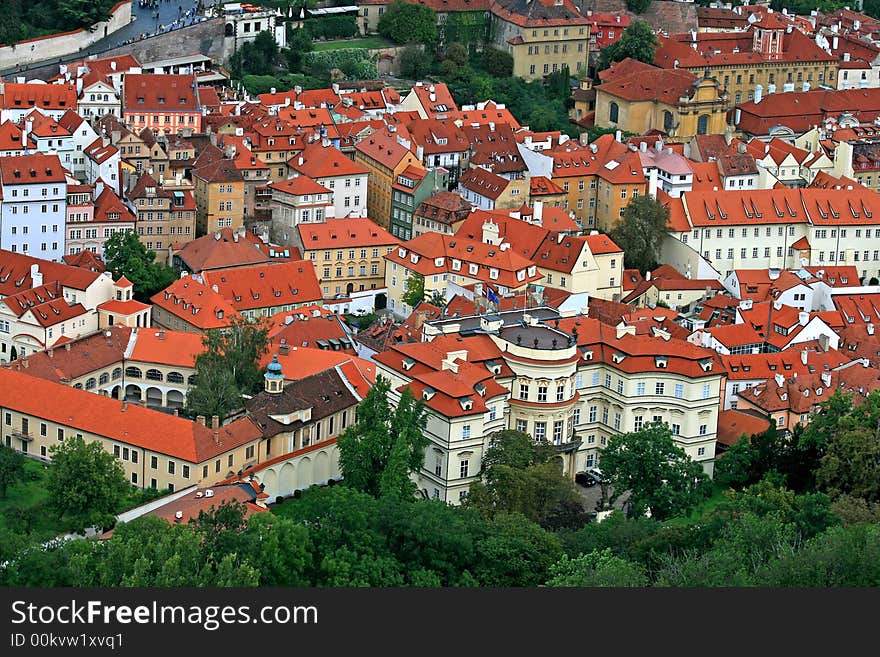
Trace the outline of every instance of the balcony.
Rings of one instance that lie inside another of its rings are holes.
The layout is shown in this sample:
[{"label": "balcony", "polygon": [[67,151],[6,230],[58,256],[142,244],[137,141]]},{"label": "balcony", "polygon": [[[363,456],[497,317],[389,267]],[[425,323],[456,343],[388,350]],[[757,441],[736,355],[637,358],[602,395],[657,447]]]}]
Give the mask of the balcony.
[{"label": "balcony", "polygon": [[582,443],[582,439],[574,432],[568,436],[562,439],[567,441],[553,444],[558,453],[569,453],[577,451]]},{"label": "balcony", "polygon": [[27,442],[31,442],[34,440],[34,436],[28,431],[16,430],[12,430],[11,434],[14,439],[22,440]]}]

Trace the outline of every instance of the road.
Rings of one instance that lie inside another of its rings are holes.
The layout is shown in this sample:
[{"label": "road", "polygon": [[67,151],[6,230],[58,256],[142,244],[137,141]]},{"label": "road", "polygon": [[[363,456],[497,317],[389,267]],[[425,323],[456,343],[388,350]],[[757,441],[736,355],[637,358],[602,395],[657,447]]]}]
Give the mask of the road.
[{"label": "road", "polygon": [[[590,487],[585,487],[575,483],[575,487],[582,498],[585,511],[590,512],[596,511],[596,506],[601,497],[601,488],[598,484]],[[613,508],[618,509],[622,509],[629,496],[628,490],[614,503]],[[608,490],[609,497],[613,492],[609,485]]]}]

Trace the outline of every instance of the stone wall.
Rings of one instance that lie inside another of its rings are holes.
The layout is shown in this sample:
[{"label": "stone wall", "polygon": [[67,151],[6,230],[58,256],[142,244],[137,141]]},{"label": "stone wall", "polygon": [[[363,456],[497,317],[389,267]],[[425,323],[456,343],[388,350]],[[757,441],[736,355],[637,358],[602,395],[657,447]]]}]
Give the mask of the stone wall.
[{"label": "stone wall", "polygon": [[90,29],[81,29],[69,32],[30,39],[7,46],[0,47],[0,70],[10,69],[20,66],[24,67],[32,63],[65,57],[74,54],[131,23],[131,1],[122,0],[111,11],[111,16],[108,20],[97,23]]},{"label": "stone wall", "polygon": [[130,54],[143,64],[152,62],[197,54],[203,54],[209,56],[215,64],[222,64],[225,60],[224,35],[224,20],[219,18],[209,20],[195,25],[145,39],[100,53],[101,58]]}]

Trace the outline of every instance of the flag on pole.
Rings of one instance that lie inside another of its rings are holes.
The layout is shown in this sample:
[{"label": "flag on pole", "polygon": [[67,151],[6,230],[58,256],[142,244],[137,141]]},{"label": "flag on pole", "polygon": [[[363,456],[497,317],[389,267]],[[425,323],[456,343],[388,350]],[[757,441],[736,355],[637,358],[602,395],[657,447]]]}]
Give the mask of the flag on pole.
[{"label": "flag on pole", "polygon": [[499,304],[500,300],[495,294],[491,288],[487,287],[487,289],[486,296],[488,300],[494,302],[492,303]]}]

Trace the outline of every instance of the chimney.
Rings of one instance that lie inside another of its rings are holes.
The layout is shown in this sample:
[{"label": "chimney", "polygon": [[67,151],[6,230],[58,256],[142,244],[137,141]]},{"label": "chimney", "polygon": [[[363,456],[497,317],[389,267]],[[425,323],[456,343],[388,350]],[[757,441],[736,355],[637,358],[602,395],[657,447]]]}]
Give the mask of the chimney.
[{"label": "chimney", "polygon": [[533,209],[533,220],[538,226],[542,225],[543,211],[543,201],[535,201]]},{"label": "chimney", "polygon": [[798,315],[799,324],[802,326],[806,326],[809,322],[810,317],[809,316],[809,312],[801,311]]},{"label": "chimney", "polygon": [[774,374],[774,379],[776,383],[778,388],[782,388],[785,382],[785,378],[782,374],[778,373]]},{"label": "chimney", "polygon": [[205,427],[205,416],[199,414],[196,418],[196,422],[201,425]]},{"label": "chimney", "polygon": [[830,339],[828,335],[823,333],[819,335],[818,339],[821,350],[825,353],[829,352]]},{"label": "chimney", "polygon": [[652,168],[649,175],[649,182],[648,193],[651,198],[656,200],[657,196],[657,191],[659,186],[658,175],[658,171],[656,168]]},{"label": "chimney", "polygon": [[830,372],[822,372],[820,376],[823,386],[827,388],[831,388],[831,376]]},{"label": "chimney", "polygon": [[647,152],[647,142],[643,141],[641,141],[639,146],[640,148],[640,152],[645,153]]},{"label": "chimney", "polygon": [[762,100],[763,86],[759,84],[755,86],[754,97],[754,103],[757,104]]},{"label": "chimney", "polygon": [[121,408],[121,412],[125,412],[126,411],[128,402],[124,400],[123,400]]},{"label": "chimney", "polygon": [[37,288],[43,285],[43,274],[39,270],[39,265],[35,263],[31,265],[31,270],[32,288]]},{"label": "chimney", "polygon": [[211,418],[211,427],[217,429],[220,427],[219,416],[214,414]]},{"label": "chimney", "polygon": [[163,328],[159,330],[158,334],[158,338],[161,340],[165,340],[166,336],[166,332],[164,328]]},{"label": "chimney", "polygon": [[615,140],[618,142],[622,142],[622,131],[618,129],[615,133]]},{"label": "chimney", "polygon": [[874,335],[875,328],[873,323],[868,323],[866,326],[866,330],[868,335]]},{"label": "chimney", "polygon": [[65,350],[69,352],[70,350],[70,343],[68,342],[66,342],[64,346],[65,346]]},{"label": "chimney", "polygon": [[836,34],[832,39],[832,50],[837,50],[839,46],[839,38]]},{"label": "chimney", "polygon": [[53,358],[54,350],[54,349],[50,347],[51,348],[47,349],[47,354],[49,358]]},{"label": "chimney", "polygon": [[217,446],[221,444],[219,438],[219,431],[214,429],[213,434],[213,438],[214,442]]}]

